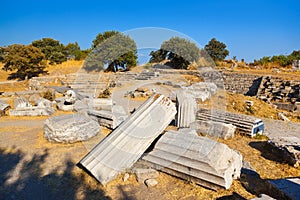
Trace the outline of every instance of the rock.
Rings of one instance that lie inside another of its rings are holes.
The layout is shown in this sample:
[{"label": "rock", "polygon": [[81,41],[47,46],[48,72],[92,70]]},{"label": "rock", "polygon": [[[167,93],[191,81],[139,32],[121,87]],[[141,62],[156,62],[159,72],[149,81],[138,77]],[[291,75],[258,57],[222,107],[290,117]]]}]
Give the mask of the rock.
[{"label": "rock", "polygon": [[127,173],[125,173],[123,177],[123,181],[125,182],[129,179],[130,175]]},{"label": "rock", "polygon": [[153,150],[143,156],[142,160],[148,163],[148,166],[152,167],[158,170],[183,179],[195,182],[197,184],[216,190],[222,188],[229,189],[234,179],[239,179],[242,165],[242,155],[226,146],[226,145],[207,138],[196,135],[194,130],[190,130],[190,132],[185,131],[184,133],[180,131],[169,131],[163,134],[156,144]]},{"label": "rock", "polygon": [[73,111],[74,109],[74,105],[65,104],[65,102],[60,102],[55,105],[57,105],[57,109],[64,111]]},{"label": "rock", "polygon": [[153,187],[157,185],[158,183],[159,182],[155,179],[146,179],[148,180],[144,180],[146,181],[144,182],[147,187]]},{"label": "rock", "polygon": [[72,90],[68,90],[65,94],[65,102],[69,103],[70,104],[74,104],[77,99],[76,93]]},{"label": "rock", "polygon": [[247,106],[252,107],[254,104],[254,102],[249,100],[246,100],[245,102]]},{"label": "rock", "polygon": [[278,113],[278,116],[284,121],[289,122],[290,120],[282,113]]},{"label": "rock", "polygon": [[235,134],[236,128],[237,127],[231,124],[228,124],[220,122],[210,121],[197,121],[192,124],[191,127],[193,127],[197,132],[199,134],[209,135],[215,137],[219,137],[223,139],[226,139],[233,138]]},{"label": "rock", "polygon": [[29,99],[27,99],[31,102],[35,102],[37,101],[41,98],[40,94],[32,94],[34,95],[30,95]]},{"label": "rock", "polygon": [[159,177],[159,172],[151,168],[134,168],[133,171],[136,177],[136,180],[139,182],[143,183],[148,179],[154,179]]},{"label": "rock", "polygon": [[150,90],[146,87],[140,87],[138,88],[134,91],[145,93],[149,91]]},{"label": "rock", "polygon": [[258,197],[250,199],[253,200],[275,200],[275,199],[265,194],[260,194]]},{"label": "rock", "polygon": [[20,98],[16,98],[14,101],[14,109],[22,108],[27,107],[32,107],[32,106],[27,99],[26,99],[22,97],[18,97]]},{"label": "rock", "polygon": [[68,115],[64,115],[52,117],[46,120],[44,124],[44,137],[50,141],[53,142],[68,143],[72,143],[86,140],[98,134],[100,127],[98,123],[86,116],[78,114],[72,114]]},{"label": "rock", "polygon": [[277,195],[276,194],[277,199],[284,199],[299,200],[300,198],[300,178],[289,178],[287,179],[269,180],[268,182],[270,185],[270,190],[273,190]]},{"label": "rock", "polygon": [[295,167],[298,167],[300,164],[300,139],[299,137],[291,136],[287,136],[283,137],[275,137],[268,140],[268,147],[270,148],[270,152],[277,153],[275,154],[283,155],[280,157],[284,158],[284,160]]},{"label": "rock", "polygon": [[53,107],[53,103],[49,100],[41,97],[35,100],[34,101],[34,105],[40,107]]},{"label": "rock", "polygon": [[0,100],[0,116],[2,116],[6,114],[6,112],[10,107],[10,105],[5,102]]}]

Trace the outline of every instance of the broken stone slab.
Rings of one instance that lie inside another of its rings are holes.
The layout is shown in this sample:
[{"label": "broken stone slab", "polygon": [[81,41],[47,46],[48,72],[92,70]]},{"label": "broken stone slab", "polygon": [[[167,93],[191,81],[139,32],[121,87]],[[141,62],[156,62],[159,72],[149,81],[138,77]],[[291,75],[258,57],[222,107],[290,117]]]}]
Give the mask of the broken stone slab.
[{"label": "broken stone slab", "polygon": [[73,111],[74,110],[74,106],[72,103],[71,105],[67,104],[64,102],[60,102],[56,104],[57,108],[58,109],[64,111]]},{"label": "broken stone slab", "polygon": [[14,109],[17,109],[22,108],[20,109],[27,107],[32,107],[32,106],[28,100],[22,97],[19,97],[15,99],[14,102]]},{"label": "broken stone slab", "polygon": [[281,119],[284,121],[289,122],[290,120],[282,113],[278,113],[278,115],[280,118]]},{"label": "broken stone slab", "polygon": [[300,198],[300,178],[289,178],[285,179],[271,180],[268,181],[270,189],[270,190],[274,190],[277,194],[277,199],[282,199],[299,200]]},{"label": "broken stone slab", "polygon": [[275,200],[275,199],[265,194],[260,194],[258,197],[250,199],[253,200]]},{"label": "broken stone slab", "polygon": [[51,107],[43,107],[34,106],[30,107],[18,107],[18,108],[13,110],[9,110],[9,115],[12,116],[49,116],[55,113],[55,109]]},{"label": "broken stone slab", "polygon": [[98,121],[101,126],[104,126],[111,129],[115,129],[118,126],[124,121],[125,121],[128,116],[128,115],[122,106],[116,105],[115,104],[112,108],[112,111],[104,110],[95,110],[91,109],[86,112],[91,116]]},{"label": "broken stone slab", "polygon": [[52,117],[46,120],[44,124],[44,137],[48,140],[52,142],[67,143],[72,143],[80,141],[84,141],[93,137],[98,134],[100,130],[100,125],[99,127],[98,123],[86,116],[78,114],[71,114],[67,115],[64,115]]},{"label": "broken stone slab", "polygon": [[155,94],[146,101],[130,116],[102,141],[87,155],[79,163],[86,169],[100,182],[104,185],[113,179],[119,174],[132,167],[133,165],[149,147],[152,143],[163,131],[170,123],[173,120],[176,113],[176,109],[174,103],[164,96],[159,94]]},{"label": "broken stone slab", "polygon": [[182,89],[189,93],[193,95],[195,99],[200,100],[203,102],[209,99],[210,99],[211,95],[212,95],[216,94],[217,90],[217,87],[215,83],[209,82],[199,82],[201,83],[196,83],[190,86],[186,87],[182,87]]},{"label": "broken stone slab", "polygon": [[233,124],[228,124],[220,122],[210,121],[197,121],[192,124],[191,127],[196,130],[198,134],[202,134],[211,136],[224,139],[229,139],[234,137],[236,129],[236,126],[232,125]]},{"label": "broken stone slab", "polygon": [[151,179],[144,180],[146,181],[144,182],[147,187],[153,187],[157,185],[158,183],[159,182],[155,179],[151,178]]},{"label": "broken stone slab", "polygon": [[2,116],[6,114],[6,112],[10,107],[10,105],[5,102],[1,100],[0,101],[0,116]]},{"label": "broken stone slab", "polygon": [[177,110],[176,119],[176,126],[180,128],[189,128],[191,123],[195,121],[196,119],[197,104],[194,97],[190,94],[186,92],[183,90],[178,90],[176,94],[176,106]]},{"label": "broken stone slab", "polygon": [[113,103],[112,99],[98,98],[85,98],[81,100],[77,100],[74,105],[74,111],[78,112],[82,111],[95,110],[101,110],[112,111]]},{"label": "broken stone slab", "polygon": [[49,100],[41,97],[36,99],[35,98],[34,104],[35,106],[42,107],[53,107],[53,103]]},{"label": "broken stone slab", "polygon": [[125,173],[123,177],[123,182],[126,182],[130,177],[131,176],[127,173]]},{"label": "broken stone slab", "polygon": [[191,181],[208,188],[216,190],[222,188],[229,189],[234,179],[239,178],[240,176],[242,165],[242,155],[231,149],[226,145],[215,141],[205,137],[197,136],[194,130],[187,129],[184,131],[170,131],[162,135],[156,144],[153,150],[142,157],[144,161],[149,163],[149,166],[160,171]]},{"label": "broken stone slab", "polygon": [[143,183],[148,179],[154,179],[159,177],[159,172],[154,169],[150,168],[135,168],[131,171],[135,174],[136,178],[136,180],[141,183]]},{"label": "broken stone slab", "polygon": [[291,136],[284,136],[282,137],[275,137],[268,140],[268,148],[269,146],[271,152],[273,152],[277,154],[281,154],[285,161],[291,165],[295,167],[298,167],[300,164],[300,139],[299,137]]}]

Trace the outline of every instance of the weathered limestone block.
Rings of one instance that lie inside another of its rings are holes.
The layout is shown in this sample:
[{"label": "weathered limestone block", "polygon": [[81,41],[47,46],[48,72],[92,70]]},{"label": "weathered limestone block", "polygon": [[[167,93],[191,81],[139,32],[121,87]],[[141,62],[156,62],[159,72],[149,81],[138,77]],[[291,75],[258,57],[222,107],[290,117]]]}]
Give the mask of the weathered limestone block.
[{"label": "weathered limestone block", "polygon": [[72,114],[68,115],[64,115],[52,117],[46,120],[44,124],[44,137],[48,140],[52,142],[68,143],[72,143],[86,140],[98,134],[100,127],[98,123],[86,116],[78,114]]},{"label": "weathered limestone block", "polygon": [[151,168],[135,168],[132,170],[136,177],[136,180],[141,183],[143,183],[146,181],[144,180],[150,179],[154,179],[159,177],[159,172]]},{"label": "weathered limestone block", "polygon": [[198,184],[215,190],[221,188],[229,189],[234,179],[238,178],[240,175],[242,164],[242,155],[231,149],[227,146],[205,137],[197,136],[195,131],[186,129],[186,131],[182,132],[170,131],[162,135],[152,151],[144,155],[142,159],[148,163],[150,167],[152,167],[160,171],[194,182]]},{"label": "weathered limestone block", "polygon": [[10,105],[5,102],[0,100],[0,116],[2,116],[6,114],[6,112],[10,107]]},{"label": "weathered limestone block", "polygon": [[220,122],[210,121],[198,121],[194,123],[191,126],[200,134],[209,135],[215,137],[219,137],[223,139],[226,139],[233,138],[235,134],[236,128],[237,127],[231,124],[228,124]]},{"label": "weathered limestone block", "polygon": [[18,97],[20,98],[16,98],[14,101],[14,109],[22,108],[27,107],[32,107],[32,106],[28,100],[22,97]]},{"label": "weathered limestone block", "polygon": [[285,137],[277,137],[273,138],[268,141],[269,147],[271,147],[270,151],[279,152],[277,153],[282,154],[282,156],[289,164],[295,166],[293,167],[298,167],[300,164],[300,138],[298,137],[289,136]]},{"label": "weathered limestone block", "polygon": [[114,105],[111,111],[105,110],[98,110],[90,109],[88,110],[88,114],[98,121],[98,123],[102,126],[112,129],[114,129],[118,126],[124,121],[125,121],[128,116],[128,115],[122,106],[116,105]]},{"label": "weathered limestone block", "polygon": [[[52,115],[55,111],[55,109],[51,106],[44,106],[44,104],[42,103],[38,106],[33,106],[24,98],[16,98],[14,104],[15,108],[14,110],[10,110],[9,113],[10,116],[47,116]],[[50,102],[47,102],[46,105]],[[44,100],[47,101],[49,100]]]}]

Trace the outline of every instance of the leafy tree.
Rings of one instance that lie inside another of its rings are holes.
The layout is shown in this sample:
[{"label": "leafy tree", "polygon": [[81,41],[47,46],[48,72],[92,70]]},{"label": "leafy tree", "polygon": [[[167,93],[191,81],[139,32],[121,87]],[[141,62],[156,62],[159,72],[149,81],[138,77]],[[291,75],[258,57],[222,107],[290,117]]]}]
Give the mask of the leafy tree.
[{"label": "leafy tree", "polygon": [[[87,70],[101,70],[106,69],[106,71],[110,71],[117,72],[120,68],[124,70],[130,70],[131,67],[136,66],[137,55],[137,48],[135,42],[128,36],[126,36],[121,33],[113,31],[109,31],[98,35],[94,41],[93,46],[97,44],[95,48],[91,50],[91,52],[86,59],[83,67]],[[109,38],[102,39],[106,37]]]},{"label": "leafy tree", "polygon": [[103,33],[99,33],[93,41],[92,48],[95,48],[101,43],[105,40],[119,33],[118,31],[107,31]]},{"label": "leafy tree", "polygon": [[186,39],[178,37],[173,37],[168,40],[163,42],[159,50],[150,52],[151,59],[150,57],[150,62],[160,62],[166,59],[170,60],[167,64],[174,68],[176,68],[187,69],[190,64],[199,60],[200,56],[200,49],[193,43]]},{"label": "leafy tree", "polygon": [[207,43],[209,44],[205,45],[204,49],[211,57],[214,61],[221,61],[225,59],[229,54],[229,52],[226,48],[226,45],[223,43],[219,41],[214,38],[213,38]]},{"label": "leafy tree", "polygon": [[72,59],[72,58],[76,60],[80,60],[81,59],[81,55],[82,53],[80,47],[77,42],[73,43],[68,43],[65,47],[65,52],[67,59]]},{"label": "leafy tree", "polygon": [[4,47],[0,47],[0,62],[3,62],[5,54],[5,48]]},{"label": "leafy tree", "polygon": [[32,45],[40,49],[44,54],[46,59],[50,61],[50,64],[59,64],[67,60],[67,57],[65,53],[65,49],[64,45],[60,43],[60,42],[51,38],[42,38],[41,40],[37,40],[32,42]]},{"label": "leafy tree", "polygon": [[3,69],[6,71],[15,71],[16,69],[16,72],[11,74],[9,78],[18,78],[24,80],[26,77],[29,78],[36,76],[37,76],[42,73],[45,73],[44,68],[45,70],[45,65],[43,65],[44,54],[42,53],[40,49],[35,47],[31,45],[26,46],[18,44],[8,46],[5,50],[6,54],[3,61],[4,65]]},{"label": "leafy tree", "polygon": [[152,63],[158,63],[164,61],[166,59],[168,51],[162,50],[164,49],[160,49],[156,51],[151,51],[150,54],[151,57],[149,62]]}]

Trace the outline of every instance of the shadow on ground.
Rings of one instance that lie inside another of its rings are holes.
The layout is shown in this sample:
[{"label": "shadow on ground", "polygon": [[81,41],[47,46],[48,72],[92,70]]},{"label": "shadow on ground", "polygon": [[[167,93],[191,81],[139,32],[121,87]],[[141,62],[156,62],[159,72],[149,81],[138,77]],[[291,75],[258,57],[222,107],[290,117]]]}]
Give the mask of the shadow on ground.
[{"label": "shadow on ground", "polygon": [[280,163],[287,163],[283,156],[282,157],[282,152],[280,152],[277,150],[271,147],[271,145],[266,141],[261,141],[257,142],[250,142],[249,144],[251,147],[256,149],[260,151],[261,152],[261,156],[265,158],[266,159]]},{"label": "shadow on ground", "polygon": [[51,199],[112,199],[106,196],[104,191],[98,188],[95,189],[85,183],[83,175],[81,176],[75,175],[71,172],[75,166],[74,163],[69,160],[65,163],[66,168],[62,174],[57,171],[53,171],[46,175],[42,175],[42,166],[48,155],[47,149],[41,154],[35,154],[29,160],[21,150],[13,149],[10,153],[0,148],[0,199],[8,200],[11,199]]}]

